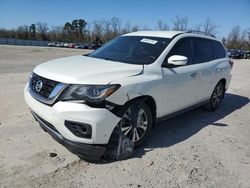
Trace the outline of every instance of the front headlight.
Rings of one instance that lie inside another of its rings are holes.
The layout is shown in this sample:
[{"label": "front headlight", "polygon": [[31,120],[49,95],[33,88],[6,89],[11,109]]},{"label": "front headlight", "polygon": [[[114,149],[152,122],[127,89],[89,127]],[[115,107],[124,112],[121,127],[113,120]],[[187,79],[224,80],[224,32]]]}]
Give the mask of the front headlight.
[{"label": "front headlight", "polygon": [[62,95],[62,100],[84,100],[90,102],[100,102],[112,94],[118,89],[119,89],[120,85],[70,85],[63,96]]}]

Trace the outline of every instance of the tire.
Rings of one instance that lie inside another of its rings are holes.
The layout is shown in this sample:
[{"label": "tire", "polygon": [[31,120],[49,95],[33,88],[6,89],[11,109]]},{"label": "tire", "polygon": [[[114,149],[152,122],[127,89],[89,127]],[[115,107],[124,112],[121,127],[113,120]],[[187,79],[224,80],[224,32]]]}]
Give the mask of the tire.
[{"label": "tire", "polygon": [[220,105],[221,102],[224,97],[225,91],[225,86],[223,82],[221,80],[215,87],[211,96],[208,103],[205,106],[204,104],[204,109],[211,111],[213,111],[217,110]]},{"label": "tire", "polygon": [[139,147],[140,146],[146,141],[152,130],[153,124],[153,120],[152,113],[148,105],[142,102],[138,101],[134,101],[127,107],[123,114],[118,126],[120,127],[123,134],[127,137],[133,141],[135,148]]}]

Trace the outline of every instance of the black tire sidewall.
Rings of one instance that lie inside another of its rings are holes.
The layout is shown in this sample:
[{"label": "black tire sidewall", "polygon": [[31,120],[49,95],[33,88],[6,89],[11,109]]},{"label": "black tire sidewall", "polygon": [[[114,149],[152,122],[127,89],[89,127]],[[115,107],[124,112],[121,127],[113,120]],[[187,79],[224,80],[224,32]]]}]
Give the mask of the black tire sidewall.
[{"label": "black tire sidewall", "polygon": [[[133,105],[137,105],[145,111],[147,118],[148,123],[146,132],[145,133],[141,139],[139,141],[135,142],[134,141],[134,146],[135,148],[139,147],[144,144],[150,134],[152,130],[153,124],[153,120],[152,113],[149,107],[146,103],[139,101],[133,101]],[[132,104],[130,104],[127,108],[126,110],[131,107]]]},{"label": "black tire sidewall", "polygon": [[[221,80],[215,87],[212,94],[210,98],[210,108],[212,111],[216,111],[215,110],[219,108],[217,107],[219,107],[224,96],[225,90],[224,84],[223,84]],[[221,99],[218,105],[214,106],[212,100],[213,100],[213,96],[215,91],[217,87],[220,87],[218,86],[222,87],[223,91],[223,94]]]}]

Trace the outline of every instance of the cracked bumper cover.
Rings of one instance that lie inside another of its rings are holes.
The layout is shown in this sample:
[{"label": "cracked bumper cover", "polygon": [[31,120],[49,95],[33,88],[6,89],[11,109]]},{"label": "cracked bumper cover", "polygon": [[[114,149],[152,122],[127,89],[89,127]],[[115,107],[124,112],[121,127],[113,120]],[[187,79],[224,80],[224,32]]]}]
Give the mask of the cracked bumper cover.
[{"label": "cracked bumper cover", "polygon": [[[29,92],[27,84],[24,91],[25,100],[32,112],[36,114],[36,118],[42,128],[48,132],[53,138],[63,145],[69,150],[73,153],[83,158],[87,158],[90,160],[94,160],[105,152],[105,147],[108,143],[111,135],[118,122],[120,121],[120,118],[108,110],[104,108],[94,108],[84,104],[69,102],[63,102],[59,101],[52,106],[49,106],[38,101],[31,96]],[[85,138],[79,137],[73,134],[65,125],[65,121],[70,121],[89,124],[92,128],[92,133],[91,138]],[[47,126],[49,125],[54,125],[53,126]]]},{"label": "cracked bumper cover", "polygon": [[33,115],[36,120],[37,121],[38,121],[40,126],[48,133],[58,142],[64,146],[71,152],[77,155],[82,158],[89,160],[97,161],[98,160],[103,156],[106,150],[106,145],[95,145],[80,143],[71,141],[65,138],[57,131],[51,128],[51,125],[49,125],[37,115],[33,112],[32,113]]}]

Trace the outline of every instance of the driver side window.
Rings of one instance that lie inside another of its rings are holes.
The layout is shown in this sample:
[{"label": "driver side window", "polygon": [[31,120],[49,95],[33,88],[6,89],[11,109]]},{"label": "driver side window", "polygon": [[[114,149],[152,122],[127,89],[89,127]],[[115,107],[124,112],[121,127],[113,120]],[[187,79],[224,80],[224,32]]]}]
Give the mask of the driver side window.
[{"label": "driver side window", "polygon": [[193,64],[194,57],[193,56],[193,51],[192,38],[182,38],[184,39],[180,39],[174,46],[168,54],[165,59],[164,62],[165,67],[168,67],[168,58],[172,56],[173,55],[180,55],[185,56],[189,59],[188,60],[186,65],[190,65]]}]

